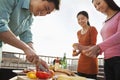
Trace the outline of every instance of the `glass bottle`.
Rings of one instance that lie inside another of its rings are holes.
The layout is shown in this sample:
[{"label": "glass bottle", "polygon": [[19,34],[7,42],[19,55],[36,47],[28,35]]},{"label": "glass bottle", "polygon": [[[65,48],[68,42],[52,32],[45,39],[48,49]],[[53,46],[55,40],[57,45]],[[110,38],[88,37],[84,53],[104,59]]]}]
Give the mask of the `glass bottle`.
[{"label": "glass bottle", "polygon": [[65,52],[63,58],[61,61],[61,67],[64,69],[68,68],[67,67],[67,63],[66,54]]}]

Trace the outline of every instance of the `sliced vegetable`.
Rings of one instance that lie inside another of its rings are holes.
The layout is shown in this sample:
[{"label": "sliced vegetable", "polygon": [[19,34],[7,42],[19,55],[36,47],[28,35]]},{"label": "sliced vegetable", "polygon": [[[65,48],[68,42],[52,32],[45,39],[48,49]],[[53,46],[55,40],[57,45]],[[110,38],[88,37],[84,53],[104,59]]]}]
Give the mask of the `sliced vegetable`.
[{"label": "sliced vegetable", "polygon": [[48,73],[44,71],[38,71],[37,70],[36,75],[39,79],[46,79],[50,78],[50,73]]}]

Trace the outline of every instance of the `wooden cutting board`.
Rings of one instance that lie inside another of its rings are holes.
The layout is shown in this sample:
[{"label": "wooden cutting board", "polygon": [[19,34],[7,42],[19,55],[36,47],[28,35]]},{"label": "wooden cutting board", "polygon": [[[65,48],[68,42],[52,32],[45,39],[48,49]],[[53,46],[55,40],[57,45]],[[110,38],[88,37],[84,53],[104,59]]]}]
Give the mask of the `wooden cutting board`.
[{"label": "wooden cutting board", "polygon": [[18,79],[16,80],[37,80],[35,79],[31,79],[26,76],[18,76]]},{"label": "wooden cutting board", "polygon": [[26,76],[17,76],[11,79],[9,80],[53,80],[51,79],[31,79]]}]

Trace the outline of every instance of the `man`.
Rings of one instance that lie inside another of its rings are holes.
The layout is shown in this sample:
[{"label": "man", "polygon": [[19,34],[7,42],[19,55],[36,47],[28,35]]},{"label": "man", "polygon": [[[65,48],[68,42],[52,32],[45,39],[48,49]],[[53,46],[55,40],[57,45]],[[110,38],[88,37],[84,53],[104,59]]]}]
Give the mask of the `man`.
[{"label": "man", "polygon": [[[37,65],[41,64],[42,65],[47,69],[48,69],[48,67],[45,61],[44,61],[38,57],[33,47],[32,36],[30,25],[32,24],[33,20],[32,15],[37,16],[44,16],[51,13],[51,12],[55,10],[59,10],[59,6],[60,2],[59,0],[0,0],[0,42],[1,40],[0,44],[2,48],[2,40],[5,43],[9,44],[20,49],[24,51],[25,54],[28,61]],[[20,40],[16,37],[19,36]]]}]

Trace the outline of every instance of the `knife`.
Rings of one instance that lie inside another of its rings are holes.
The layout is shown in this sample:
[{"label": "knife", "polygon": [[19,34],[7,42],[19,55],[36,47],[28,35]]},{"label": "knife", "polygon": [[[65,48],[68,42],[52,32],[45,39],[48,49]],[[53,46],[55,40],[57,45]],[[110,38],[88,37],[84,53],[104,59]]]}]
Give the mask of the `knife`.
[{"label": "knife", "polygon": [[36,66],[36,71],[43,71],[48,72],[49,70],[44,67],[44,66],[40,64],[39,66]]}]

